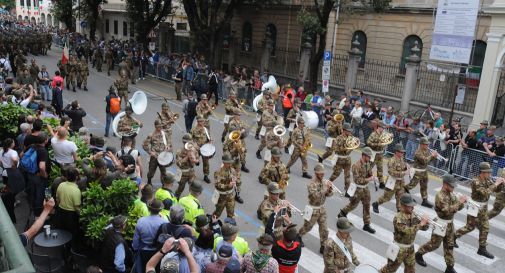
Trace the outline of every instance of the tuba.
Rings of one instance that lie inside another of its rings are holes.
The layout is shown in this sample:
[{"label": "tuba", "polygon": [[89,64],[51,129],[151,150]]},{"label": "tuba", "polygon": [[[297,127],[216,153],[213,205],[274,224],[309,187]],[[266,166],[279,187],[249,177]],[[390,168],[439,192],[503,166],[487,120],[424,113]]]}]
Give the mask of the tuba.
[{"label": "tuba", "polygon": [[138,115],[140,115],[144,113],[147,107],[148,102],[146,94],[142,91],[141,92],[140,90],[135,92],[133,96],[129,101],[130,104],[134,113]]},{"label": "tuba", "polygon": [[286,130],[284,126],[282,125],[278,125],[274,127],[273,131],[276,136],[281,137],[286,133]]},{"label": "tuba", "polygon": [[352,136],[351,136],[347,138],[344,144],[345,149],[349,150],[353,150],[359,147],[360,146],[360,142],[359,138]]},{"label": "tuba", "polygon": [[339,113],[337,114],[333,117],[334,120],[338,122],[342,122],[344,119],[344,115]]},{"label": "tuba", "polygon": [[235,130],[231,132],[230,133],[228,137],[230,140],[235,141],[235,142],[240,140],[241,136],[241,132],[239,130]]}]

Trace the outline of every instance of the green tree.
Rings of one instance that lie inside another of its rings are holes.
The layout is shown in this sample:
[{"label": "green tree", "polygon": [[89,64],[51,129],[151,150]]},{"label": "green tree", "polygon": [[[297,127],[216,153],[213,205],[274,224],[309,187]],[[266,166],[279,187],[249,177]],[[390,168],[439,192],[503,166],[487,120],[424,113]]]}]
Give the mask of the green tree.
[{"label": "green tree", "polygon": [[51,12],[55,18],[59,21],[63,22],[66,26],[68,30],[72,32],[75,31],[74,27],[74,23],[72,13],[72,6],[74,1],[64,0],[53,0],[53,5],[51,11]]},{"label": "green tree", "polygon": [[127,9],[128,15],[131,21],[134,22],[135,29],[137,36],[137,41],[143,44],[144,48],[146,48],[148,43],[148,35],[154,28],[158,26],[160,22],[165,21],[166,17],[171,11],[171,0],[126,0]]},{"label": "green tree", "polygon": [[10,11],[10,10],[15,8],[16,4],[15,5],[15,0],[0,0],[0,7],[2,7],[8,11]]},{"label": "green tree", "polygon": [[85,17],[85,18],[88,23],[88,24],[90,31],[90,38],[91,40],[95,40],[95,36],[97,27],[97,23],[99,16],[99,8],[101,4],[107,3],[107,0],[81,0],[80,5],[78,8],[81,13],[81,16]]}]

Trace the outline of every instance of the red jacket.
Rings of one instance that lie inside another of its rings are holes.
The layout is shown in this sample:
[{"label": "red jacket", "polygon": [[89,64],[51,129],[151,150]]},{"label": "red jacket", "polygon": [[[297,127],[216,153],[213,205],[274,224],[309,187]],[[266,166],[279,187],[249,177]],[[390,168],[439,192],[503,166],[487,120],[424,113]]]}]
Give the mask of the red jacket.
[{"label": "red jacket", "polygon": [[274,243],[272,250],[272,255],[277,261],[279,265],[279,273],[295,273],[301,254],[301,246],[300,242],[296,241],[289,247],[285,245],[282,239]]}]

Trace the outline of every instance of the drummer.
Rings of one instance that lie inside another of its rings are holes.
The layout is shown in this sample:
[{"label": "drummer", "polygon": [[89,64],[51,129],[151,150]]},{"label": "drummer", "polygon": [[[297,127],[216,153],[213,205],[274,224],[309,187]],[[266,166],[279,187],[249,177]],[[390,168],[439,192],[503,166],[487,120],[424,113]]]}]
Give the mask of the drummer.
[{"label": "drummer", "polygon": [[[192,136],[194,142],[201,148],[200,153],[202,157],[203,166],[204,180],[206,183],[210,184],[211,182],[208,176],[209,174],[209,159],[214,155],[215,151],[215,146],[211,143],[212,141],[209,134],[208,130],[205,126],[206,119],[202,116],[197,116],[197,126],[192,128],[190,133]],[[205,144],[211,144],[204,147],[202,146]],[[208,151],[207,148],[211,148]],[[213,146],[214,148],[212,152]]]},{"label": "drummer", "polygon": [[[147,178],[148,178],[148,184],[152,183],[152,178],[157,170],[158,166],[160,170],[160,181],[166,172],[166,167],[169,166],[172,160],[169,160],[170,162],[164,162],[166,158],[162,155],[160,159],[162,164],[161,165],[158,158],[162,152],[169,151],[171,150],[167,137],[166,133],[162,131],[162,123],[158,120],[154,121],[155,131],[146,138],[143,143],[142,147],[150,156]],[[168,156],[171,154],[166,153],[162,153]],[[173,160],[173,154],[172,157]]]}]

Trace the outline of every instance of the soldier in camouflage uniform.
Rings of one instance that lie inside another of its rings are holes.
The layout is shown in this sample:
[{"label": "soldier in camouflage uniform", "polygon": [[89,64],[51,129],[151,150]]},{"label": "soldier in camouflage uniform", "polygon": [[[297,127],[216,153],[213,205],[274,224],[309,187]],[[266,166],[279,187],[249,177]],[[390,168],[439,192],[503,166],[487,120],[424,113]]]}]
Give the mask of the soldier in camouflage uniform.
[{"label": "soldier in camouflage uniform", "polygon": [[[279,152],[281,151],[284,146],[284,141],[282,136],[275,132],[276,128],[267,132],[265,137],[266,139],[266,147],[268,151],[271,154],[272,149],[275,147],[279,148]],[[266,165],[268,162],[267,157],[265,157],[264,164]]]},{"label": "soldier in camouflage uniform", "polygon": [[222,134],[221,141],[224,142],[225,138],[225,136],[229,133],[228,126],[229,128],[229,123],[232,118],[232,114],[233,116],[235,112],[240,112],[241,110],[239,107],[240,103],[236,100],[236,95],[235,91],[232,90],[229,95],[229,97],[226,101],[224,106],[225,108],[225,113],[228,117],[227,116],[227,121],[225,117],[224,128]]},{"label": "soldier in camouflage uniform", "polygon": [[383,189],[385,185],[384,181],[383,170],[383,155],[385,146],[381,142],[381,137],[383,133],[384,129],[384,124],[380,121],[375,122],[377,125],[373,132],[370,135],[366,141],[367,146],[371,148],[375,153],[374,163],[377,167],[377,175],[379,183],[379,188]]},{"label": "soldier in camouflage uniform", "polygon": [[429,150],[428,146],[430,142],[429,142],[428,138],[424,137],[420,139],[420,144],[418,149],[415,153],[414,158],[413,168],[415,172],[414,175],[409,184],[404,187],[408,191],[412,190],[419,182],[421,195],[423,200],[421,205],[430,208],[434,207],[428,200],[428,195],[427,191],[428,187],[428,172],[427,168],[429,162],[437,157],[437,152]]},{"label": "soldier in camouflage uniform", "polygon": [[[326,126],[326,130],[330,138],[333,138],[332,144],[330,147],[326,147],[325,152],[322,157],[318,155],[318,159],[319,163],[322,163],[325,159],[329,157],[335,152],[333,148],[333,143],[339,135],[341,135],[343,130],[342,128],[342,124],[343,120],[341,121],[337,121],[333,118],[329,119]],[[335,109],[332,113],[333,117],[339,113],[339,110]]]},{"label": "soldier in camouflage uniform", "polygon": [[[199,148],[196,144],[192,142],[192,138],[191,134],[187,133],[182,136],[183,147],[178,150],[176,154],[176,166],[180,169],[181,173],[181,178],[177,189],[175,193],[178,200],[184,190],[186,184],[192,184],[195,178],[194,166],[199,164],[199,157],[197,153]],[[190,143],[196,146],[192,149],[188,150],[184,147],[186,143]]]},{"label": "soldier in camouflage uniform", "polygon": [[200,116],[204,118],[204,125],[210,132],[210,126],[209,117],[212,113],[213,109],[212,108],[210,104],[209,106],[207,95],[203,93],[200,97],[201,99],[199,103],[197,104],[196,109],[197,116]]},{"label": "soldier in camouflage uniform", "polygon": [[261,136],[261,142],[256,153],[256,157],[261,160],[261,151],[267,146],[266,139],[266,133],[272,130],[277,124],[278,115],[277,114],[274,110],[274,100],[270,100],[266,102],[266,109],[267,110],[263,111],[261,119],[262,127],[264,127],[265,134]]},{"label": "soldier in camouflage uniform", "polygon": [[291,166],[300,158],[302,165],[302,177],[309,179],[313,178],[307,172],[308,167],[307,158],[307,153],[311,146],[311,138],[310,131],[307,127],[306,129],[304,120],[300,117],[298,120],[298,126],[293,132],[291,136],[291,140],[294,147],[290,160],[287,165],[288,173]]},{"label": "soldier in camouflage uniform", "polygon": [[346,123],[343,126],[343,133],[334,140],[332,144],[332,148],[338,156],[338,159],[333,169],[333,172],[329,180],[333,182],[334,180],[338,178],[343,169],[344,172],[344,180],[345,190],[346,192],[351,182],[351,162],[350,153],[353,151],[344,146],[347,140],[352,137],[352,129],[350,124]]},{"label": "soldier in camouflage uniform", "polygon": [[237,172],[231,165],[233,162],[232,156],[228,153],[223,153],[222,160],[223,165],[218,171],[214,172],[215,186],[215,194],[217,193],[219,196],[217,200],[213,197],[213,202],[215,202],[215,210],[213,214],[216,218],[220,217],[223,210],[226,206],[227,217],[234,218],[235,198],[235,188],[239,179]]},{"label": "soldier in camouflage uniform", "polygon": [[387,263],[384,267],[380,269],[379,273],[395,273],[402,263],[405,265],[404,273],[415,273],[414,242],[418,230],[426,231],[429,227],[429,220],[425,215],[420,221],[413,213],[415,203],[411,195],[406,193],[401,196],[401,210],[395,216],[393,220],[394,232],[394,240],[393,244],[399,247],[399,251],[394,260],[388,258]]},{"label": "soldier in camouflage uniform", "polygon": [[77,61],[75,56],[71,56],[69,61],[66,65],[67,76],[66,81],[67,89],[71,90],[70,89],[70,86],[72,86],[72,91],[76,93],[76,78],[79,68],[79,64]]},{"label": "soldier in camouflage uniform", "polygon": [[118,77],[114,83],[115,88],[116,87],[118,95],[123,103],[124,101],[125,106],[125,108],[128,103],[128,80],[125,76],[121,75],[119,78]]},{"label": "soldier in camouflage uniform", "polygon": [[174,115],[170,110],[168,103],[164,102],[166,103],[162,103],[162,110],[158,117],[162,125],[162,130],[166,133],[167,137],[167,139],[170,145],[172,144],[172,130],[171,126],[176,122]]},{"label": "soldier in camouflage uniform", "polygon": [[372,172],[374,165],[370,160],[372,155],[372,151],[369,147],[365,147],[362,151],[362,155],[359,161],[358,161],[352,166],[353,180],[356,186],[356,190],[354,194],[351,198],[349,204],[340,211],[338,217],[346,217],[348,213],[356,208],[361,201],[363,208],[363,219],[364,225],[362,229],[374,235],[375,231],[370,225],[371,221],[370,216],[370,192],[368,188],[368,183],[373,182],[375,178]]},{"label": "soldier in camouflage uniform", "polygon": [[[472,231],[477,227],[479,231],[479,247],[477,254],[481,255],[490,259],[494,259],[494,255],[488,252],[486,248],[487,242],[487,238],[489,231],[488,206],[487,206],[491,193],[499,191],[499,186],[505,182],[504,178],[498,178],[494,184],[491,178],[492,174],[492,170],[488,162],[481,162],[479,165],[480,174],[472,180],[471,185],[472,192],[471,197],[472,201],[480,206],[477,218],[467,214],[467,222],[465,226],[457,230],[455,234],[455,240]],[[458,247],[456,243],[454,247]]]},{"label": "soldier in camouflage uniform", "polygon": [[106,50],[105,56],[105,60],[107,67],[107,73],[109,77],[110,75],[110,71],[113,70],[114,66],[114,59],[112,49],[108,48]]},{"label": "soldier in camouflage uniform", "polygon": [[262,117],[264,110],[265,112],[267,108],[266,101],[270,100],[271,98],[270,92],[268,90],[264,90],[266,91],[263,91],[263,95],[261,99],[258,101],[257,106],[257,116],[259,116],[259,120],[257,117],[257,127],[255,135],[255,137],[258,141],[260,139],[259,136],[260,131],[263,124],[262,121],[261,117]]},{"label": "soldier in camouflage uniform", "polygon": [[421,246],[415,254],[415,260],[420,265],[426,267],[427,265],[423,258],[424,254],[431,252],[439,248],[441,243],[443,242],[444,253],[444,257],[447,267],[445,273],[456,273],[454,266],[455,263],[453,254],[454,242],[454,225],[453,223],[454,215],[464,207],[464,204],[467,200],[467,196],[456,197],[452,192],[457,185],[454,176],[447,174],[442,177],[443,183],[442,189],[436,194],[435,205],[435,209],[438,218],[437,222],[446,227],[445,236],[442,236],[432,233],[431,240],[425,244]]},{"label": "soldier in camouflage uniform", "polygon": [[136,119],[132,117],[133,112],[132,107],[128,105],[125,109],[125,116],[121,117],[118,123],[117,132],[122,138],[128,137],[132,139],[132,147],[135,147],[135,138],[137,134],[135,128],[135,127],[139,126],[138,127],[142,128],[143,124],[139,121]]},{"label": "soldier in camouflage uniform", "polygon": [[258,178],[261,184],[269,185],[271,183],[277,183],[279,187],[282,191],[279,197],[282,199],[286,199],[286,189],[288,185],[289,180],[289,176],[287,168],[284,164],[280,159],[281,153],[279,147],[273,147],[271,153],[272,157],[271,161],[266,164],[262,169]]},{"label": "soldier in camouflage uniform", "polygon": [[[337,272],[342,273],[352,273],[351,262],[355,267],[360,264],[353,250],[352,239],[350,234],[354,229],[353,225],[345,216],[337,219],[337,228],[336,239],[330,238],[326,240],[325,244],[323,258],[324,256],[324,269],[323,273],[333,273]],[[336,243],[338,239],[342,244]]]},{"label": "soldier in camouflage uniform", "polygon": [[125,73],[127,78],[130,79],[131,74],[128,68],[128,63],[127,65],[126,59],[127,58],[123,57],[118,65],[118,74]]},{"label": "soldier in camouflage uniform", "polygon": [[[16,68],[16,72],[17,72],[23,71],[26,65],[27,60],[23,54],[22,50],[18,50],[18,51],[14,58],[14,63]],[[15,73],[14,77],[15,75],[16,77],[17,73]]]},{"label": "soldier in camouflage uniform", "polygon": [[291,136],[293,131],[296,127],[296,120],[297,116],[300,112],[301,105],[301,101],[300,98],[296,97],[294,101],[294,105],[292,109],[291,108],[286,117],[286,124],[290,129],[288,141],[284,147],[285,153],[289,153],[289,147],[292,143],[291,142]]},{"label": "soldier in camouflage uniform", "polygon": [[147,176],[148,180],[148,184],[151,184],[152,176],[153,178],[157,168],[159,167],[160,171],[160,180],[166,172],[166,166],[159,165],[157,158],[161,152],[171,150],[171,147],[167,139],[167,135],[163,132],[162,128],[162,124],[159,120],[155,120],[154,125],[156,130],[146,138],[143,143],[142,147],[150,156],[148,171]]},{"label": "soldier in camouflage uniform", "polygon": [[490,220],[491,219],[500,214],[503,209],[505,206],[505,184],[503,184],[498,187],[496,194],[495,192],[495,201],[493,205],[493,209],[492,210],[488,212],[488,216]]},{"label": "soldier in camouflage uniform", "polygon": [[126,61],[126,66],[128,74],[129,79],[130,79],[132,84],[135,84],[135,79],[134,79],[136,75],[133,75],[133,71],[134,67],[132,56],[132,52],[129,52],[127,57],[126,58],[125,63]]},{"label": "soldier in camouflage uniform", "polygon": [[389,179],[394,179],[394,185],[391,185],[388,189],[387,184],[383,194],[377,201],[372,204],[373,209],[375,213],[379,213],[379,205],[389,201],[395,194],[396,201],[396,205],[398,212],[400,209],[400,198],[404,191],[404,177],[407,171],[407,165],[404,160],[405,151],[401,142],[394,145],[395,153],[393,157],[389,160],[388,165],[388,173],[390,177]]},{"label": "soldier in camouflage uniform", "polygon": [[102,50],[100,47],[97,47],[94,54],[94,63],[98,72],[102,72],[103,57]]},{"label": "soldier in camouflage uniform", "polygon": [[300,239],[311,230],[315,223],[317,222],[319,226],[320,246],[320,253],[323,254],[325,244],[328,238],[328,231],[326,210],[324,206],[327,197],[333,196],[333,187],[330,181],[324,179],[324,165],[320,163],[314,167],[315,178],[307,185],[309,202],[308,206],[312,208],[312,214],[310,218],[310,221],[304,220],[304,225],[299,231]]},{"label": "soldier in camouflage uniform", "polygon": [[279,194],[283,192],[279,188],[277,183],[271,183],[267,186],[267,190],[269,194],[268,198],[263,200],[260,204],[257,211],[258,217],[261,219],[266,230],[265,233],[270,234],[274,234],[276,238],[281,238],[283,230],[286,225],[290,224],[289,218],[290,210],[289,205],[287,208],[288,213],[284,216],[280,215],[279,212],[281,208],[286,207],[285,201],[280,199]]},{"label": "soldier in camouflage uniform", "polygon": [[84,91],[88,91],[87,86],[87,78],[89,75],[89,69],[88,64],[84,56],[82,58],[81,56],[81,61],[78,65],[78,74],[77,78],[78,86],[79,88],[83,87]]},{"label": "soldier in camouflage uniform", "polygon": [[[211,142],[210,136],[206,127],[204,126],[205,122],[205,118],[201,116],[197,116],[197,126],[193,127],[190,132],[193,140],[200,147],[201,147],[205,144]],[[210,179],[208,178],[209,172],[209,161],[210,157],[208,157],[202,156],[204,179],[205,183],[210,183]]]},{"label": "soldier in camouflage uniform", "polygon": [[18,75],[16,79],[16,82],[21,85],[33,85],[34,79],[30,76],[29,69],[27,68],[22,69],[24,70],[18,70]]},{"label": "soldier in camouflage uniform", "polygon": [[38,82],[37,81],[40,70],[39,66],[36,63],[35,59],[32,59],[31,62],[31,66],[30,64],[29,71],[30,75],[33,80],[33,82],[31,83],[35,88],[35,83],[37,82],[37,86],[38,86]]}]

